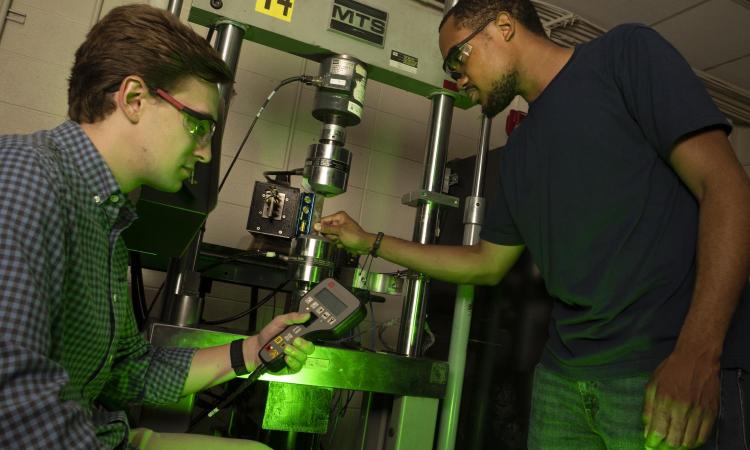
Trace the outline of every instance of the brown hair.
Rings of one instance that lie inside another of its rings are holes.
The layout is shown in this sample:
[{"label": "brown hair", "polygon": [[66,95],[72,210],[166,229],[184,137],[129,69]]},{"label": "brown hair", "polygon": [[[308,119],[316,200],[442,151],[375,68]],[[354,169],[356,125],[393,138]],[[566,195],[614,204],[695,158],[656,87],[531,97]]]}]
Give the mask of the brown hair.
[{"label": "brown hair", "polygon": [[186,77],[194,76],[213,83],[229,83],[233,81],[233,74],[211,45],[169,12],[143,4],[134,4],[114,8],[90,30],[84,43],[78,48],[69,80],[68,97],[68,114],[72,120],[81,123],[92,123],[105,118],[116,106],[110,94],[116,90],[123,79],[130,75],[137,75],[143,78],[150,89],[161,88],[168,91]]}]

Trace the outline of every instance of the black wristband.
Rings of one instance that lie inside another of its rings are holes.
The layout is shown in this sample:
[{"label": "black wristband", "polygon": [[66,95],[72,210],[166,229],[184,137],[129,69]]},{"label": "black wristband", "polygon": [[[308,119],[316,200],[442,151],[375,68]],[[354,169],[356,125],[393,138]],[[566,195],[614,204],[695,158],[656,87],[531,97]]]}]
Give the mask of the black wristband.
[{"label": "black wristband", "polygon": [[374,257],[377,257],[377,252],[380,246],[382,240],[384,236],[384,232],[378,232],[375,240],[371,250],[369,253]]},{"label": "black wristband", "polygon": [[237,376],[245,375],[249,373],[246,366],[243,350],[243,343],[245,338],[232,341],[230,345],[230,359],[231,365],[235,372]]}]

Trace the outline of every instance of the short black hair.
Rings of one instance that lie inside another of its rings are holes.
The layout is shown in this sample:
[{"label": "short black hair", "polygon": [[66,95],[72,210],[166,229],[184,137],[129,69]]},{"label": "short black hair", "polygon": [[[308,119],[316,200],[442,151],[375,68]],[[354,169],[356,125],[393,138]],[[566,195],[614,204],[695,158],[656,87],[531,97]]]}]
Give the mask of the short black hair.
[{"label": "short black hair", "polygon": [[547,39],[547,35],[536,11],[530,0],[459,0],[445,15],[440,24],[440,29],[449,17],[453,16],[458,26],[468,28],[477,28],[487,21],[488,18],[495,17],[501,12],[506,11],[517,20],[527,29],[531,32]]}]

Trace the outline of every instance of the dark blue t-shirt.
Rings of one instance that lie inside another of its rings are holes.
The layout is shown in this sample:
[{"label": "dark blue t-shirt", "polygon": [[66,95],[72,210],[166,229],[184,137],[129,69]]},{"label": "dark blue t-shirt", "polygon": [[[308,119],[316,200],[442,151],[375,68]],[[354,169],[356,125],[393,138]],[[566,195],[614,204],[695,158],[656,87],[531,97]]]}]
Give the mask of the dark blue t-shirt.
[{"label": "dark blue t-shirt", "polygon": [[[577,46],[570,60],[529,108],[529,115],[510,137],[500,156],[499,196],[488,210],[482,239],[499,244],[525,244],[542,273],[550,294],[558,299],[553,310],[549,339],[542,361],[545,366],[571,376],[586,378],[612,377],[652,371],[672,350],[691,301],[695,278],[698,217],[698,202],[667,162],[672,148],[682,136],[714,126],[729,132],[730,127],[684,59],[656,31],[640,25],[622,25],[593,41]],[[726,339],[723,365],[750,369],[750,302],[747,288]]]}]

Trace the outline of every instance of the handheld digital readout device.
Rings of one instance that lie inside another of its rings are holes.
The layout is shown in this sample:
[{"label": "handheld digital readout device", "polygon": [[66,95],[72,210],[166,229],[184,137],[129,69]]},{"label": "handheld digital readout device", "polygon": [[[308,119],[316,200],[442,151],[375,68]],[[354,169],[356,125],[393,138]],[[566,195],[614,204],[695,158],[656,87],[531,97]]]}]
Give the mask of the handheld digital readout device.
[{"label": "handheld digital readout device", "polygon": [[302,324],[290,325],[261,348],[259,356],[269,371],[274,372],[281,370],[285,366],[284,357],[284,348],[292,343],[297,336],[308,340],[321,339],[333,339],[338,338],[361,322],[366,317],[366,309],[359,299],[334,279],[329,278],[322,281],[301,298],[298,312],[310,312],[310,319]]},{"label": "handheld digital readout device", "polygon": [[284,355],[284,348],[292,343],[295,338],[300,337],[310,340],[338,338],[361,322],[366,317],[366,309],[357,297],[331,277],[322,281],[301,298],[298,312],[310,312],[310,319],[304,323],[291,325],[265,344],[258,353],[263,364],[255,369],[243,384],[228,394],[212,408],[207,408],[192,420],[188,428],[188,432],[206,416],[211,417],[231,404],[250,384],[256,380],[266,371],[277,372],[285,367]]}]

